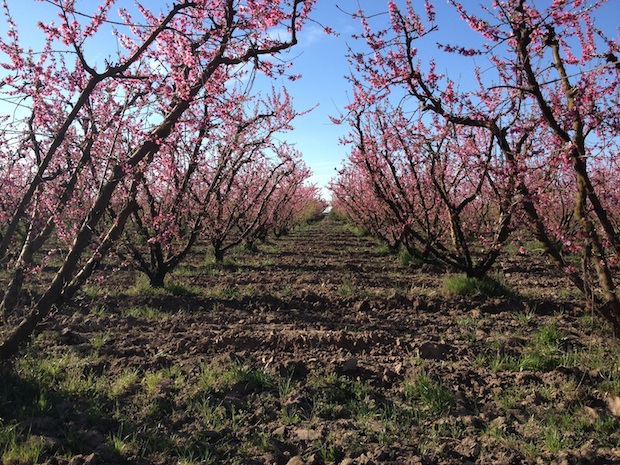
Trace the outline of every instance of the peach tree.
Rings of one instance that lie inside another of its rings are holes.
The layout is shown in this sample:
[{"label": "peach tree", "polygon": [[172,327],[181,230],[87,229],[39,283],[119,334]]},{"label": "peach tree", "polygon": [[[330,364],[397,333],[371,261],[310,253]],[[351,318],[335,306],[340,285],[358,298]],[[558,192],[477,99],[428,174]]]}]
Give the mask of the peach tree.
[{"label": "peach tree", "polygon": [[[228,83],[234,83],[250,68],[271,76],[286,73],[285,65],[272,57],[296,44],[301,26],[313,6],[314,0],[213,0],[181,1],[155,9],[139,1],[130,9],[109,0],[96,4],[71,0],[49,0],[58,13],[55,21],[40,21],[38,26],[46,38],[36,50],[24,42],[8,1],[3,3],[8,32],[0,41],[3,100],[14,104],[10,117],[4,117],[2,131],[12,137],[2,144],[2,179],[11,179],[2,185],[2,222],[0,226],[0,261],[9,276],[0,305],[4,321],[0,351],[0,358],[10,358],[53,308],[70,299],[114,245],[135,209],[149,167],[186,113],[221,95]],[[89,56],[113,31],[119,50],[101,63]],[[51,250],[56,248],[58,265],[50,279],[38,272]],[[28,283],[34,283],[35,292],[25,292]]]},{"label": "peach tree", "polygon": [[[618,41],[616,36],[597,27],[595,17],[603,2],[555,0],[543,8],[529,0],[510,0],[487,2],[476,9],[454,0],[448,2],[477,38],[471,43],[437,44],[437,56],[452,55],[462,64],[466,58],[472,60],[469,71],[475,82],[469,88],[456,82],[459,76],[440,73],[436,60],[421,60],[418,47],[428,46],[436,29],[442,29],[442,18],[437,16],[432,1],[425,1],[423,11],[417,11],[413,1],[387,1],[388,24],[374,24],[379,16],[356,12],[364,30],[358,37],[366,48],[350,52],[351,78],[355,91],[348,117],[354,134],[359,134],[356,115],[368,113],[368,108],[390,108],[381,101],[390,101],[411,120],[411,126],[424,125],[416,137],[426,137],[429,124],[444,126],[444,131],[432,130],[435,147],[445,143],[443,137],[453,138],[453,133],[472,133],[477,141],[486,140],[493,156],[488,163],[480,163],[475,177],[482,179],[485,172],[492,173],[505,189],[480,191],[489,211],[506,211],[495,220],[526,227],[543,246],[546,253],[576,287],[583,292],[599,314],[610,323],[616,335],[620,335],[620,303],[614,267],[620,250],[620,239],[618,234],[619,206],[616,201],[618,130],[620,126]],[[451,155],[458,157],[461,143],[457,143],[443,160],[439,159],[430,180],[435,186],[457,168]],[[486,228],[475,232],[477,225],[466,219],[475,231],[464,236],[467,241],[485,236]],[[477,155],[467,154],[465,158],[484,159],[484,150]],[[455,192],[463,202],[471,194]],[[364,132],[372,137],[384,138],[384,134]],[[451,200],[448,211],[461,203]],[[484,69],[475,65],[483,61]],[[511,208],[518,203],[518,211]]]}]

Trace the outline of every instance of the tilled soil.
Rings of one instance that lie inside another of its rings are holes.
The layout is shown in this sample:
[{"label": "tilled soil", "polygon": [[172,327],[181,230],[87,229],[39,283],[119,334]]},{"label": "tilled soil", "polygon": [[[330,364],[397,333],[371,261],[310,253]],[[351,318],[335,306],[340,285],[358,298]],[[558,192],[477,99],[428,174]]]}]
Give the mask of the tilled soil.
[{"label": "tilled soil", "polygon": [[403,266],[370,238],[355,236],[340,223],[325,220],[262,245],[254,252],[236,251],[230,263],[213,266],[199,256],[169,279],[195,292],[184,294],[127,291],[137,278],[130,270],[111,272],[51,318],[5,380],[0,425],[18,432],[16,443],[39,443],[41,464],[137,463],[354,464],[620,463],[619,427],[620,401],[619,347],[606,328],[588,314],[560,275],[538,255],[512,256],[498,263],[497,276],[516,293],[510,297],[452,296],[441,290],[446,271],[436,266]]}]

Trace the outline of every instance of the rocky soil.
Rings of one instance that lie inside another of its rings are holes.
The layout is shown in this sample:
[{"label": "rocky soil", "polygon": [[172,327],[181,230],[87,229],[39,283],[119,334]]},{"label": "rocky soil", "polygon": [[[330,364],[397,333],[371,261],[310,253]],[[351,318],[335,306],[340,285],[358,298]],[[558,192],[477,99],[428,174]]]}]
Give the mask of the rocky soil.
[{"label": "rocky soil", "polygon": [[515,292],[509,296],[453,296],[442,287],[447,274],[441,267],[405,265],[370,238],[353,235],[342,223],[325,220],[261,245],[254,251],[237,250],[223,266],[209,263],[199,249],[191,262],[169,278],[168,292],[154,292],[135,283],[141,279],[131,270],[104,271],[70,304],[47,321],[21,358],[5,369],[0,390],[0,452],[5,463],[88,464],[178,464],[208,463],[300,465],[321,464],[419,464],[620,463],[620,348],[605,326],[589,313],[561,276],[535,251],[526,256],[507,253],[493,275]]}]

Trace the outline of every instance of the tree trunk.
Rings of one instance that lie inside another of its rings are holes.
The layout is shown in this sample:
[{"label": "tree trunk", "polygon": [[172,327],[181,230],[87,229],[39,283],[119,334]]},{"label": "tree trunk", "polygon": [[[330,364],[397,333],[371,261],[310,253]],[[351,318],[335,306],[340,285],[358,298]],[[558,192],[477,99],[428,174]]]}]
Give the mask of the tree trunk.
[{"label": "tree trunk", "polygon": [[156,288],[164,288],[164,282],[166,274],[167,274],[166,271],[159,269],[154,273],[149,275],[149,278],[151,287]]}]

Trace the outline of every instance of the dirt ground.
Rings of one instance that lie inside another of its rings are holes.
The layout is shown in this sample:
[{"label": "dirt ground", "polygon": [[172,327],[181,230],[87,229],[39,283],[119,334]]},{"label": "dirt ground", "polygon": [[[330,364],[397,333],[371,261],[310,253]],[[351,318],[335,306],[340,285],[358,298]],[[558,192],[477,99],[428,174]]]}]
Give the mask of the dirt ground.
[{"label": "dirt ground", "polygon": [[[330,463],[346,465],[419,464],[620,463],[620,349],[606,327],[588,313],[564,280],[535,250],[527,258],[509,254],[499,262],[495,276],[512,289],[515,296],[451,296],[441,287],[447,273],[438,266],[404,266],[371,238],[356,236],[342,224],[328,219],[259,245],[257,251],[236,250],[224,265],[211,264],[198,251],[193,260],[168,279],[170,291],[157,293],[135,287],[137,275],[130,270],[102,272],[103,282],[93,281],[73,302],[45,323],[30,346],[3,378],[1,415],[6,463],[85,464],[169,464],[216,463],[296,465]],[[38,447],[36,460],[8,454],[20,445]]]}]

